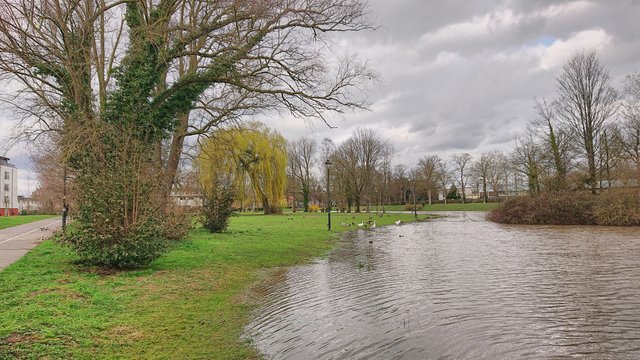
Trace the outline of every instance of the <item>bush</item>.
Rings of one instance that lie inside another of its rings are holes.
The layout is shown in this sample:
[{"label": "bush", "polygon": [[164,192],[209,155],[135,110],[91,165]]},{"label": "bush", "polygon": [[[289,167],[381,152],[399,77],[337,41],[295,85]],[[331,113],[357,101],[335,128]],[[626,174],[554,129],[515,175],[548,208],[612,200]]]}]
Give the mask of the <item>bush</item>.
[{"label": "bush", "polygon": [[170,204],[165,209],[166,215],[164,219],[164,223],[162,227],[163,231],[163,236],[167,239],[176,241],[184,238],[193,226],[193,221],[192,221],[195,210],[185,206],[181,206],[174,204]]},{"label": "bush", "polygon": [[72,230],[67,232],[62,240],[76,252],[82,263],[113,268],[132,268],[144,266],[162,255],[166,248],[168,235],[176,237],[180,234],[177,223],[168,221],[164,210],[166,202],[160,175],[161,170],[155,158],[152,145],[137,138],[135,132],[129,131],[127,127],[104,125],[99,128],[97,124],[92,133],[83,133],[84,142],[82,148],[72,153],[68,162],[74,178],[74,198],[77,207],[71,209],[75,222]]},{"label": "bush", "polygon": [[203,226],[213,233],[219,233],[225,231],[228,226],[229,218],[234,214],[233,205],[235,194],[231,181],[228,179],[216,179],[209,190],[205,191],[203,207]]},{"label": "bush", "polygon": [[[410,203],[406,202],[404,206],[405,211],[413,211],[414,207],[413,203]],[[420,210],[422,209],[424,205],[420,203],[417,203],[416,206],[416,210]]]},{"label": "bush", "polygon": [[312,204],[308,206],[308,211],[311,212],[319,212],[321,209],[322,208],[318,205],[316,204]]},{"label": "bush", "polygon": [[610,189],[602,191],[599,195],[594,195],[587,191],[559,192],[549,192],[536,196],[518,197],[509,199],[501,206],[490,213],[488,217],[491,221],[502,223],[518,224],[597,225],[620,226],[640,226],[640,195],[637,189]]},{"label": "bush", "polygon": [[611,189],[602,192],[599,196],[599,200],[597,205],[594,210],[594,214],[596,221],[599,225],[613,225],[636,226],[640,226],[640,198],[637,190],[625,189]]},{"label": "bush", "polygon": [[102,266],[112,268],[135,268],[148,264],[162,255],[166,248],[167,242],[163,236],[163,229],[151,221],[135,227],[131,227],[126,230],[122,229],[116,229],[107,233],[96,233],[92,226],[81,223],[74,224],[74,228],[64,240],[72,245],[74,250],[80,257],[80,262],[90,265]]},{"label": "bush", "polygon": [[499,207],[491,212],[488,217],[492,221],[501,223],[520,224],[544,224],[567,225],[571,224],[580,225],[596,224],[594,214],[594,205],[597,199],[591,193],[580,191],[582,192],[552,192],[546,193],[536,196],[531,196],[510,198]]}]

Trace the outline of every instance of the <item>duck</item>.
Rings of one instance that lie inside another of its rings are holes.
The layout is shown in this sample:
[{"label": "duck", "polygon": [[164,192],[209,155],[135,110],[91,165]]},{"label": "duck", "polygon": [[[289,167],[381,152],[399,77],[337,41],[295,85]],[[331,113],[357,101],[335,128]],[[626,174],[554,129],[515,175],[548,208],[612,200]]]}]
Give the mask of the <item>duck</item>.
[{"label": "duck", "polygon": [[364,227],[364,222],[361,222],[356,225],[359,227]]},{"label": "duck", "polygon": [[399,218],[396,222],[395,220],[395,225],[399,226],[402,222]]},{"label": "duck", "polygon": [[370,229],[374,229],[378,226],[376,226],[376,222],[374,221],[372,225],[371,224]]}]

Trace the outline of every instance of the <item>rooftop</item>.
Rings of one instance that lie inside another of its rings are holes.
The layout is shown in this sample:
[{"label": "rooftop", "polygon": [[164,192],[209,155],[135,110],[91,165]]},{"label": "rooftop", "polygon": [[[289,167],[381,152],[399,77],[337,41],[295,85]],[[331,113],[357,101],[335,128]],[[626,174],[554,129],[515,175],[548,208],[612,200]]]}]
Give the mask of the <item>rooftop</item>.
[{"label": "rooftop", "polygon": [[15,167],[14,165],[9,163],[9,158],[2,156],[0,156],[0,165],[5,166],[11,167]]}]

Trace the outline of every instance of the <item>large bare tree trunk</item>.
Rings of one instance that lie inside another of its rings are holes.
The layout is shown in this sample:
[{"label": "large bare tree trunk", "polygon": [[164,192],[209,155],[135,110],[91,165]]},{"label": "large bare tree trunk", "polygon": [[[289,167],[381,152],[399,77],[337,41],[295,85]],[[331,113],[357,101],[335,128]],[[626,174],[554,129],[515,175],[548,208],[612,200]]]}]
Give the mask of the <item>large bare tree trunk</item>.
[{"label": "large bare tree trunk", "polygon": [[174,183],[183,149],[186,131],[188,126],[189,114],[180,114],[177,119],[176,129],[174,131],[166,165],[164,175],[164,195],[165,199],[168,199],[171,193]]}]

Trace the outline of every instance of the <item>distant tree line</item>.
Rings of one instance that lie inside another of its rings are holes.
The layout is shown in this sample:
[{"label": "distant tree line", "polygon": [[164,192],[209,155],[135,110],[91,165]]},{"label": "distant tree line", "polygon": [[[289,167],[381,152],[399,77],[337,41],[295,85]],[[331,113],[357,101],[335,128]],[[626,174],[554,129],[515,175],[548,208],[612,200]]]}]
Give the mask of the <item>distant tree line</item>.
[{"label": "distant tree line", "polygon": [[412,168],[402,164],[393,165],[394,151],[388,140],[383,139],[373,130],[362,128],[356,130],[348,140],[338,146],[325,138],[321,150],[313,139],[304,138],[288,143],[288,194],[294,205],[300,201],[304,210],[313,202],[326,204],[324,196],[326,160],[330,160],[330,180],[333,204],[338,210],[358,212],[376,205],[380,208],[386,204],[405,204],[455,201],[468,202],[471,195],[476,201],[494,201],[524,194],[535,195],[548,192],[589,190],[592,194],[613,187],[637,187],[640,183],[640,73],[627,75],[621,89],[615,89],[610,76],[594,52],[581,51],[572,56],[562,67],[562,71],[556,80],[556,94],[554,98],[535,100],[534,106],[536,117],[530,121],[525,132],[518,135],[510,152],[492,151],[473,156],[464,152],[453,154],[446,159],[436,154],[424,155]]}]

